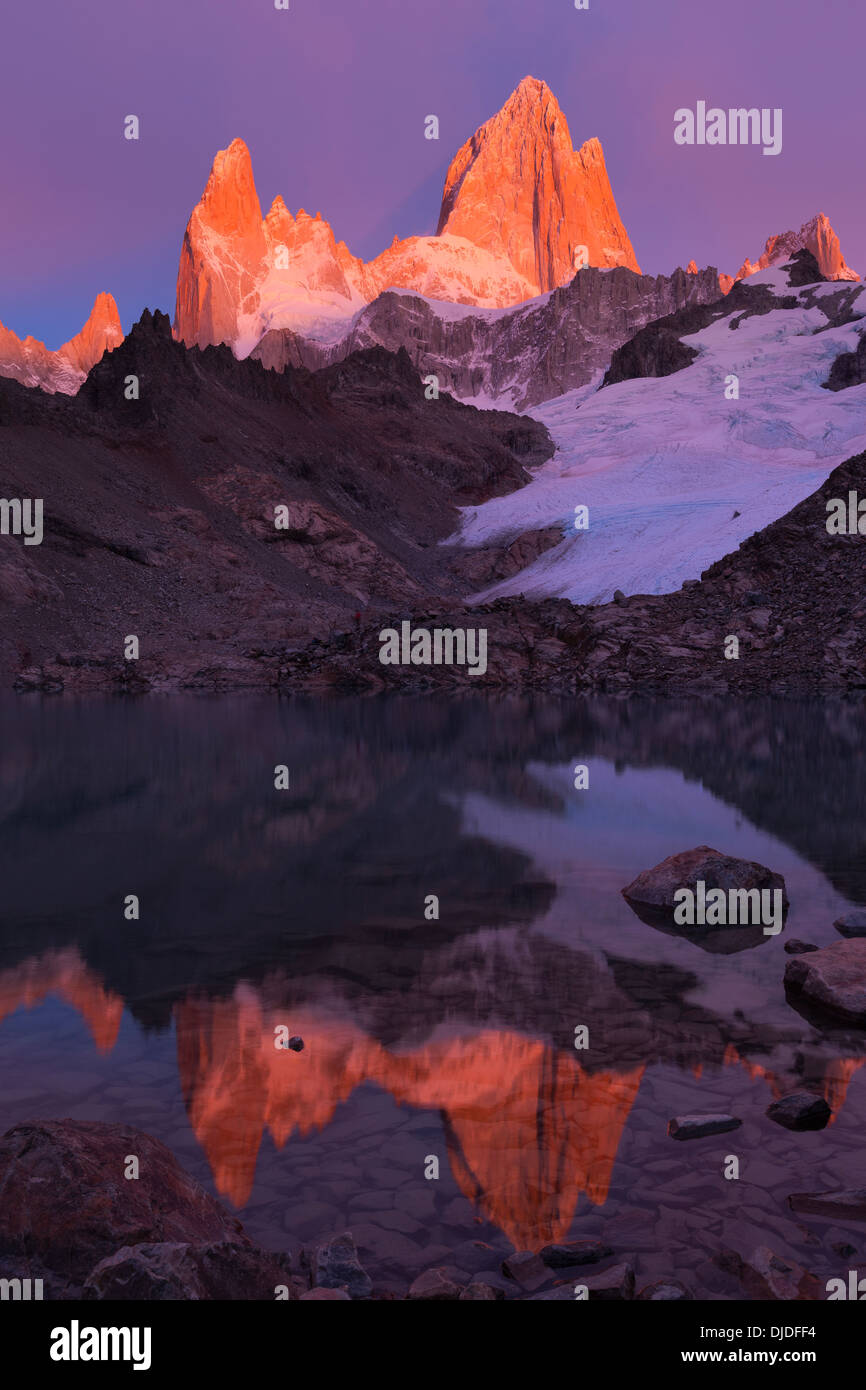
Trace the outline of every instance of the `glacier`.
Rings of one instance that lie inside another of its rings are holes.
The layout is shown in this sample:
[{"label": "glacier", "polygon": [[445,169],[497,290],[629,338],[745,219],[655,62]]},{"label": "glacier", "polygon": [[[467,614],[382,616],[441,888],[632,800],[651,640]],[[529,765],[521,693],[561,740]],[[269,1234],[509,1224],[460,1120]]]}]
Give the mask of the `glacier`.
[{"label": "glacier", "polygon": [[[619,588],[625,595],[672,593],[813,492],[839,463],[866,448],[866,384],[835,393],[822,388],[837,354],[855,349],[863,319],[833,328],[819,305],[841,288],[834,282],[807,286],[797,292],[797,306],[744,318],[732,332],[728,315],[682,340],[700,354],[690,366],[669,376],[629,380],[602,388],[600,371],[591,383],[528,411],[548,427],[557,449],[523,490],[462,510],[460,530],[446,544],[473,546],[505,544],[530,529],[562,525],[563,540],[518,573],[471,597],[477,603],[503,596],[562,597],[578,604],[606,604]],[[784,270],[772,269],[751,277],[750,284],[767,283],[775,296],[791,296]],[[725,399],[725,380],[731,373],[739,378],[739,400]],[[574,512],[581,505],[589,507],[589,528],[575,531]],[[866,314],[866,295],[861,287],[855,311]]]}]

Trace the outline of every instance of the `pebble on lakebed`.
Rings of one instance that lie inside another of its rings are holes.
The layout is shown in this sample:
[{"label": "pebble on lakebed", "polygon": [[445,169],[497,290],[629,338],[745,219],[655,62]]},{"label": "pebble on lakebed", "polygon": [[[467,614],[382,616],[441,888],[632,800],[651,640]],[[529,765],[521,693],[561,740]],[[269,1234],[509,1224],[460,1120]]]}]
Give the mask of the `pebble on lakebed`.
[{"label": "pebble on lakebed", "polygon": [[668,1136],[678,1140],[694,1139],[724,1133],[739,1128],[743,1122],[737,1118],[722,1114],[706,1114],[675,1117],[668,1122]]}]

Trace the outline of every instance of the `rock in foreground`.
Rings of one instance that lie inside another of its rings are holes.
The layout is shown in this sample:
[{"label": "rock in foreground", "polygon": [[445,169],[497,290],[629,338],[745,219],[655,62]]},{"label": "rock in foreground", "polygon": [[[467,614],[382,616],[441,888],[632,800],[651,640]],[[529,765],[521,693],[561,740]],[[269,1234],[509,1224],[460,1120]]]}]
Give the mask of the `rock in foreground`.
[{"label": "rock in foreground", "polygon": [[739,1128],[742,1122],[734,1117],[722,1114],[705,1114],[672,1118],[668,1124],[668,1136],[678,1140],[696,1139],[723,1133]]},{"label": "rock in foreground", "polygon": [[505,1298],[504,1290],[482,1281],[476,1281],[469,1284],[459,1296],[459,1301],[501,1301]]},{"label": "rock in foreground", "polygon": [[716,1259],[719,1267],[739,1278],[749,1298],[764,1301],[805,1301],[816,1300],[822,1297],[822,1290],[817,1278],[794,1261],[779,1256],[767,1247],[759,1247],[748,1260],[735,1251],[725,1251]]},{"label": "rock in foreground", "polygon": [[408,1298],[412,1301],[458,1301],[464,1291],[463,1286],[454,1282],[443,1268],[434,1268],[423,1273],[416,1278],[409,1289]]},{"label": "rock in foreground", "polygon": [[550,1269],[559,1269],[597,1263],[614,1253],[610,1247],[599,1241],[585,1239],[547,1245],[540,1251],[540,1258]]},{"label": "rock in foreground", "polygon": [[787,912],[788,902],[783,876],[756,862],[737,858],[703,845],[671,856],[640,875],[621,892],[631,907],[639,913],[643,910],[672,918],[676,907],[675,894],[686,887],[695,893],[697,882],[703,882],[708,894],[712,889],[733,890],[781,890],[783,908]]},{"label": "rock in foreground", "polygon": [[843,937],[850,938],[866,937],[866,909],[855,909],[835,920],[833,926]]},{"label": "rock in foreground", "polygon": [[330,1239],[316,1248],[313,1258],[313,1283],[318,1288],[346,1289],[352,1298],[368,1298],[372,1291],[372,1281],[361,1265],[352,1233],[347,1231]]},{"label": "rock in foreground", "polygon": [[676,1282],[662,1280],[646,1286],[637,1294],[637,1301],[690,1301],[692,1297],[691,1293],[682,1285]]},{"label": "rock in foreground", "polygon": [[[125,1247],[176,1245],[187,1247],[232,1244],[242,1253],[256,1250],[237,1220],[184,1171],[166,1145],[130,1125],[62,1120],[22,1124],[11,1128],[0,1140],[0,1263],[5,1268],[24,1264],[45,1281],[48,1297],[75,1297],[93,1268]],[[177,1282],[178,1260],[162,1255],[167,1280]],[[139,1177],[126,1179],[130,1155],[138,1159]]]},{"label": "rock in foreground", "polygon": [[797,1131],[819,1130],[825,1128],[831,1117],[831,1110],[824,1097],[805,1092],[797,1092],[773,1102],[767,1109],[766,1114],[773,1121],[790,1130]]},{"label": "rock in foreground", "polygon": [[537,1253],[530,1251],[518,1251],[509,1256],[502,1264],[502,1272],[506,1277],[515,1281],[526,1291],[533,1292],[541,1288],[545,1282],[549,1281],[552,1277],[549,1269]]},{"label": "rock in foreground", "polygon": [[793,958],[785,967],[784,980],[786,991],[795,1003],[800,1000],[847,1023],[866,1027],[866,939],[837,942],[816,952]]},{"label": "rock in foreground", "polygon": [[818,1193],[798,1193],[789,1195],[788,1204],[792,1211],[804,1214],[820,1216],[836,1222],[857,1221],[866,1220],[866,1188],[832,1191]]},{"label": "rock in foreground", "polygon": [[277,1287],[288,1286],[287,1270],[280,1258],[252,1247],[239,1246],[236,1242],[223,1241],[207,1245],[172,1242],[142,1244],[124,1247],[94,1267],[85,1283],[82,1297],[87,1300],[112,1301],[131,1301],[274,1300]]}]

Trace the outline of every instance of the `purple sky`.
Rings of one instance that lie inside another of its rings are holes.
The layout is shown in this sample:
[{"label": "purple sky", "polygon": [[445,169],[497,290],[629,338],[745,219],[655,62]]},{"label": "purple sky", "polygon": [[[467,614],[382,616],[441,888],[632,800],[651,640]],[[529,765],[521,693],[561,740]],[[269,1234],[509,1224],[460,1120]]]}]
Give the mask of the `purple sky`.
[{"label": "purple sky", "polygon": [[[80,328],[99,289],[113,292],[127,330],[145,305],[173,311],[178,256],[185,223],[203,188],[215,152],[239,134],[251,148],[259,196],[265,210],[279,191],[291,210],[320,211],[355,254],[370,258],[397,236],[435,231],[444,174],[454,152],[529,73],[548,82],[565,112],[575,145],[594,135],[602,141],[617,204],[643,270],[657,274],[694,259],[734,273],[747,254],[755,259],[768,235],[798,226],[820,209],[830,216],[849,264],[866,273],[866,200],[863,171],[863,90],[866,13],[863,0],[748,0],[696,5],[693,0],[590,0],[589,11],[575,11],[572,0],[292,0],[289,12],[276,11],[271,0],[44,0],[6,7],[0,51],[0,322],[57,346]],[[678,147],[673,142],[673,111],[701,100],[717,106],[782,107],[784,146],[779,157],[764,157],[759,147]],[[123,140],[123,118],[132,112],[141,118],[141,141]],[[423,139],[423,119],[432,112],[441,118],[440,142]]]}]

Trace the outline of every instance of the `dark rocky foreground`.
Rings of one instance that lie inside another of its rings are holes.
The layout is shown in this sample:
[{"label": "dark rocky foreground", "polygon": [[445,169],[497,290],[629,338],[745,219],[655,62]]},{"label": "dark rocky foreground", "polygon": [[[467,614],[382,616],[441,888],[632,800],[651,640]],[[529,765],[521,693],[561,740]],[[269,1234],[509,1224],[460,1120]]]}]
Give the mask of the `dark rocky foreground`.
[{"label": "dark rocky foreground", "polygon": [[[295,645],[350,625],[355,612],[437,592],[459,598],[472,585],[436,546],[457,527],[459,506],[512,491],[530,479],[526,468],[547,459],[554,449],[545,428],[530,418],[466,407],[445,394],[429,402],[406,353],[373,348],[323,371],[270,372],[254,361],[237,362],[228,348],[188,349],[172,340],[168,318],[146,313],[121,346],[95,366],[77,397],[51,396],[0,378],[0,462],[5,497],[44,498],[44,540],[36,546],[10,535],[0,542],[0,673],[45,688],[142,686],[161,680],[167,687],[266,684],[248,649],[279,641]],[[124,637],[136,634],[146,668],[124,661]],[[288,507],[288,527],[275,527],[275,507]]]},{"label": "dark rocky foreground", "polygon": [[[17,1125],[0,1139],[0,1279],[43,1280],[43,1297],[54,1300],[127,1301],[275,1300],[396,1300],[393,1290],[378,1292],[361,1262],[351,1232],[335,1234],[296,1253],[266,1251],[249,1240],[240,1222],[189,1177],[162,1143],[126,1125],[62,1120]],[[574,1298],[574,1282],[586,1283],[590,1298],[633,1298],[636,1274],[628,1261],[609,1265],[614,1251],[595,1240],[551,1244],[539,1252],[516,1252],[499,1264],[494,1251],[479,1240],[460,1253],[471,1273],[436,1266],[415,1277],[404,1296],[412,1301],[498,1301],[507,1298]],[[132,1157],[139,1162],[138,1176],[126,1177]],[[651,1285],[640,1297],[660,1297]],[[678,1293],[660,1296],[689,1297],[678,1285]]]},{"label": "dark rocky foreground", "polygon": [[[52,1300],[117,1301],[402,1301],[392,1288],[378,1290],[362,1264],[351,1231],[331,1235],[293,1255],[262,1249],[247,1237],[240,1222],[185,1174],[166,1147],[141,1131],[128,1126],[64,1120],[17,1125],[0,1139],[0,1279],[42,1281],[42,1297]],[[435,1265],[414,1278],[402,1298],[411,1301],[574,1301],[577,1286],[585,1286],[584,1298],[606,1301],[680,1301],[694,1297],[690,1290],[675,1280],[659,1280],[640,1286],[632,1257],[623,1257],[602,1241],[586,1239],[549,1244],[539,1251],[516,1251],[501,1261],[483,1241],[467,1241],[457,1253],[463,1268]],[[824,1290],[809,1271],[763,1247],[746,1259],[736,1251],[720,1250],[715,1264],[730,1278],[732,1295],[776,1300],[821,1298]],[[863,1220],[866,1198],[863,1192],[793,1193],[790,1208],[830,1220]],[[138,1177],[126,1177],[132,1156],[140,1162]],[[675,1129],[708,1116],[671,1122]]]}]

